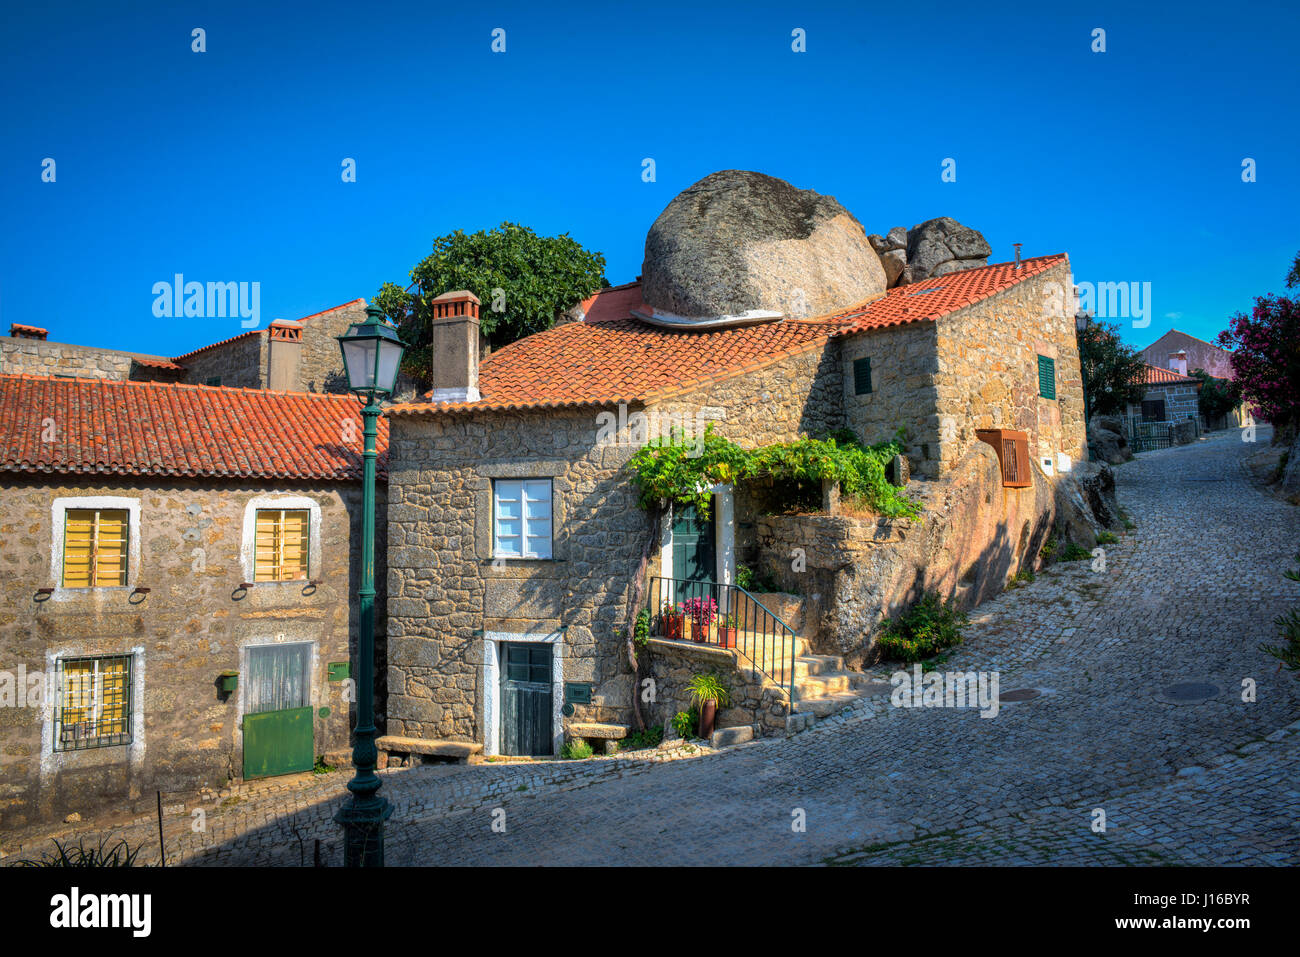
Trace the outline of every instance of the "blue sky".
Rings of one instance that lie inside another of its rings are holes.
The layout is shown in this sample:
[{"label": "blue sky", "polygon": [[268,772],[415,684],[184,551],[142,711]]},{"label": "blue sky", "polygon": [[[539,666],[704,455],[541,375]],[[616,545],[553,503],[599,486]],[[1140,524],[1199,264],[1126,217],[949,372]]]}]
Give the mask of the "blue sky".
[{"label": "blue sky", "polygon": [[[1128,342],[1144,346],[1172,326],[1209,339],[1257,294],[1276,292],[1300,243],[1300,152],[1296,124],[1297,78],[1292,49],[1300,24],[1294,4],[1080,4],[1059,12],[1040,5],[737,3],[726,8],[695,3],[487,4],[315,3],[299,7],[228,4],[10,4],[0,16],[0,327],[15,321],[47,326],[51,339],[173,355],[241,332],[238,318],[154,318],[152,286],[181,272],[187,280],[261,283],[261,320],[301,317],[403,280],[437,235],[517,221],[546,234],[564,232],[606,255],[612,283],[639,274],[646,229],[675,193],[718,168],[752,168],[837,197],[872,233],[946,214],[984,232],[1000,261],[1021,241],[1025,256],[1067,251],[1078,282],[1151,282],[1152,322],[1142,330],[1122,322]],[[943,159],[956,159],[957,182],[940,182]],[[190,51],[194,27],[206,30],[207,53]],[[357,182],[340,180],[344,157],[357,160]],[[506,30],[506,53],[491,53],[491,31]],[[791,52],[794,28],[806,30],[807,53]],[[1092,53],[1092,30],[1106,29],[1106,53]],[[1257,162],[1257,182],[1241,182],[1245,157]],[[642,182],[642,159],[655,159],[657,181]],[[41,182],[46,157],[55,159],[56,182]]]}]

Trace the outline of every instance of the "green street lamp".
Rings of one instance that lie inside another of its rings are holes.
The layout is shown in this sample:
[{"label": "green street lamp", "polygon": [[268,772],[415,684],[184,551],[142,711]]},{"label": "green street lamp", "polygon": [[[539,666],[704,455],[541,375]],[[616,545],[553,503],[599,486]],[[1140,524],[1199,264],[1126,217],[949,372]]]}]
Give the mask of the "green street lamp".
[{"label": "green street lamp", "polygon": [[405,346],[394,328],[383,320],[383,310],[369,305],[365,322],[352,324],[346,334],[338,337],[350,390],[367,402],[362,408],[364,444],[363,459],[363,519],[358,621],[357,722],[354,732],[353,759],[355,774],[347,786],[353,797],[334,818],[344,828],[344,860],[347,867],[382,867],[384,863],[383,825],[392,812],[392,806],[377,794],[382,784],[376,772],[378,753],[375,742],[374,707],[375,664],[374,659],[374,538],[377,424],[381,398],[392,394]]}]

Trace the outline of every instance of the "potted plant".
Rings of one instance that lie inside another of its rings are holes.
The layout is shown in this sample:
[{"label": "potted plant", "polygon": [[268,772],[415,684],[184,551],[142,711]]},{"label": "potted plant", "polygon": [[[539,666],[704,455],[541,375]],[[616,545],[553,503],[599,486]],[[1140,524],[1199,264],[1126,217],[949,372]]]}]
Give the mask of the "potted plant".
[{"label": "potted plant", "polygon": [[710,628],[717,614],[717,607],[716,602],[711,596],[707,598],[701,597],[692,598],[682,603],[681,607],[683,612],[689,620],[692,626],[692,636],[696,642],[704,643],[710,635]]},{"label": "potted plant", "polygon": [[731,703],[729,692],[716,675],[696,674],[687,685],[687,690],[691,696],[691,701],[699,710],[698,734],[700,738],[709,738],[713,732],[717,709],[729,707]]},{"label": "potted plant", "polygon": [[684,636],[685,614],[670,602],[665,602],[661,613],[663,636],[669,640],[682,640]]},{"label": "potted plant", "polygon": [[722,618],[718,630],[718,642],[721,647],[732,649],[737,647],[738,625],[737,616],[733,613],[729,613]]}]

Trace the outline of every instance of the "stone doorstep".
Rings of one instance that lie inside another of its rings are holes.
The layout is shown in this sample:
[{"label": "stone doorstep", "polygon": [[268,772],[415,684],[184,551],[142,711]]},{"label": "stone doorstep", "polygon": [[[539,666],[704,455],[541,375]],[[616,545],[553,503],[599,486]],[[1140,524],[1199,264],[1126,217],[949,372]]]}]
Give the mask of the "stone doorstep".
[{"label": "stone doorstep", "polygon": [[482,751],[482,744],[476,743],[402,737],[385,735],[377,739],[376,745],[380,752],[402,754],[417,754],[454,759],[462,762]]}]

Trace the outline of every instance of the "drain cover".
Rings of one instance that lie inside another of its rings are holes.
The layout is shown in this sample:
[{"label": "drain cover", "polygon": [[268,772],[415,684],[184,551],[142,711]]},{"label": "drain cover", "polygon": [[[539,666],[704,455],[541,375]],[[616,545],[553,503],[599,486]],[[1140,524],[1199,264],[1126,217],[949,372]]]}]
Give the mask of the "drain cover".
[{"label": "drain cover", "polygon": [[1195,704],[1210,700],[1219,695],[1219,688],[1208,682],[1183,682],[1166,687],[1156,696],[1166,702],[1177,704]]},{"label": "drain cover", "polygon": [[1013,690],[999,695],[999,703],[1011,703],[1027,701],[1039,697],[1042,693],[1040,690],[1031,688]]}]

